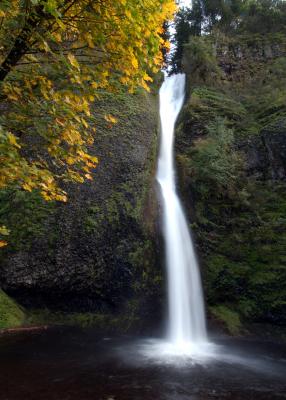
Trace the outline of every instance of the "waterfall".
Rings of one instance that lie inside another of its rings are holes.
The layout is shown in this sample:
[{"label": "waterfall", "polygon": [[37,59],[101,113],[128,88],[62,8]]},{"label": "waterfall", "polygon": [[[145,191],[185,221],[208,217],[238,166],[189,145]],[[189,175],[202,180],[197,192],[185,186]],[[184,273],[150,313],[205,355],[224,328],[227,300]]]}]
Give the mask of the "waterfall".
[{"label": "waterfall", "polygon": [[174,155],[173,155],[175,123],[184,101],[185,89],[185,74],[178,74],[170,77],[166,77],[160,91],[161,144],[158,164],[157,179],[161,189],[163,208],[163,230],[165,242],[167,269],[168,273],[169,339],[174,346],[182,349],[202,343],[207,342],[206,328],[203,296],[200,273],[189,228],[175,186]]}]

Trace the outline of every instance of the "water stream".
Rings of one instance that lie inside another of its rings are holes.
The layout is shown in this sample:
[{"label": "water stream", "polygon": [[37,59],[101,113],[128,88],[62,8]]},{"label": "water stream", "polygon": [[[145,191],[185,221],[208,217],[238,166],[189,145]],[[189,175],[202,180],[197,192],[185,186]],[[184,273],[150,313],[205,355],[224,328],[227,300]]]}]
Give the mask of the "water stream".
[{"label": "water stream", "polygon": [[176,120],[184,102],[185,90],[185,74],[178,74],[170,77],[166,77],[160,91],[161,144],[159,157],[157,177],[161,190],[163,207],[163,230],[165,242],[168,277],[169,328],[168,338],[175,348],[182,353],[197,352],[199,346],[207,341],[204,305],[202,288],[199,268],[189,227],[176,191],[174,161],[174,133]]}]

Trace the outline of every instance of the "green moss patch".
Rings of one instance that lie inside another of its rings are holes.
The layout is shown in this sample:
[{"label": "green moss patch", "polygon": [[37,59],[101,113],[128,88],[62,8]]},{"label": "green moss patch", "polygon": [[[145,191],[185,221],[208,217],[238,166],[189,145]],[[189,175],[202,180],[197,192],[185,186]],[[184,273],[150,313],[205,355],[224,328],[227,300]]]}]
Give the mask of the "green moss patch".
[{"label": "green moss patch", "polygon": [[25,318],[25,314],[22,308],[12,299],[4,292],[0,289],[0,329],[19,327],[20,326],[24,323]]},{"label": "green moss patch", "polygon": [[134,325],[138,326],[139,321],[138,310],[138,305],[136,301],[128,301],[124,310],[123,308],[117,315],[109,313],[74,312],[57,312],[46,309],[39,309],[31,310],[27,319],[27,325],[49,325],[54,326],[58,325],[63,326],[71,326],[83,328],[89,328],[94,327],[100,331],[113,332],[128,332]]},{"label": "green moss patch", "polygon": [[231,334],[236,335],[240,333],[241,331],[242,326],[239,314],[226,306],[222,305],[218,305],[218,306],[211,307],[210,310],[214,317],[216,318],[223,323],[229,332]]},{"label": "green moss patch", "polygon": [[44,201],[40,194],[36,191],[30,193],[19,189],[15,187],[3,190],[0,191],[0,219],[1,223],[9,228],[10,232],[9,236],[7,237],[8,245],[2,252],[5,255],[7,251],[28,250],[35,239],[43,238],[52,244],[56,234],[55,232],[49,230],[50,226],[47,226],[46,221],[49,216],[53,214],[55,207],[55,202],[48,202]]}]

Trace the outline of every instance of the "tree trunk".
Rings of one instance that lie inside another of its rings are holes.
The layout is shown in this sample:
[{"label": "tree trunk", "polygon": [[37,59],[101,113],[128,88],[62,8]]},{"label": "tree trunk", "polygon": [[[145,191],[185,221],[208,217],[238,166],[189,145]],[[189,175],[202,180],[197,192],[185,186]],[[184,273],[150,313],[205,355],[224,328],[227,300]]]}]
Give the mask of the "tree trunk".
[{"label": "tree trunk", "polygon": [[45,15],[43,11],[42,7],[33,12],[27,19],[25,24],[22,30],[17,37],[12,48],[8,54],[0,67],[0,82],[2,82],[11,71],[17,64],[26,52],[29,50],[31,37],[36,28],[38,27]]}]

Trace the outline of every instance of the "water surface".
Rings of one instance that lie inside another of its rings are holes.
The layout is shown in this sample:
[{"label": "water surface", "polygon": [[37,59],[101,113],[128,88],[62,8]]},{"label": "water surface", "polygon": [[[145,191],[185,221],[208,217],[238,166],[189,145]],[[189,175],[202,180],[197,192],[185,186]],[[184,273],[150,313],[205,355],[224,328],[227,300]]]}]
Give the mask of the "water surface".
[{"label": "water surface", "polygon": [[0,400],[7,400],[138,400],[205,400],[209,399],[230,400],[267,400],[286,399],[286,346],[265,342],[260,343],[252,340],[237,340],[225,338],[213,340],[216,344],[208,357],[197,354],[192,357],[159,353],[165,345],[162,341],[153,339],[136,339],[128,337],[97,337],[93,330],[70,329],[57,329],[36,334],[20,335],[0,338]]}]

